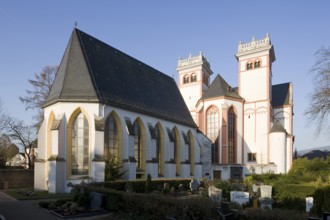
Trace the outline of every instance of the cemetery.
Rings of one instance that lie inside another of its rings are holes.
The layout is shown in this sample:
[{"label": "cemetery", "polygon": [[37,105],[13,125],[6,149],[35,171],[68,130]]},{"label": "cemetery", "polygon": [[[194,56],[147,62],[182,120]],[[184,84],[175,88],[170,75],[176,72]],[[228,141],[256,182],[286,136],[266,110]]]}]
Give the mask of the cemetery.
[{"label": "cemetery", "polygon": [[[289,216],[293,219],[307,219],[308,214],[301,212],[276,209],[272,211],[272,186],[268,185],[253,185],[253,191],[245,186],[241,183],[231,183],[233,187],[229,192],[229,198],[227,191],[216,187],[218,183],[211,181],[191,179],[171,180],[153,180],[149,179],[149,182],[140,180],[130,181],[122,181],[87,184],[83,182],[80,184],[72,186],[72,198],[60,199],[50,203],[40,201],[39,206],[45,208],[56,215],[64,217],[69,216],[74,217],[103,214],[108,214],[118,216],[118,219],[125,219],[134,217],[134,219],[211,219],[252,219],[260,219],[253,215],[272,220],[272,216]],[[242,191],[238,191],[240,186]]]}]

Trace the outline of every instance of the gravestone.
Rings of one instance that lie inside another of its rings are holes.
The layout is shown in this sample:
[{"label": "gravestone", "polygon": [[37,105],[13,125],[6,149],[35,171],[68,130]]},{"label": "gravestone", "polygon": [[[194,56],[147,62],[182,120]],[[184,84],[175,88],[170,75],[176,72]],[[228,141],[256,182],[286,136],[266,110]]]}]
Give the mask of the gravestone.
[{"label": "gravestone", "polygon": [[255,184],[253,184],[253,192],[256,194],[258,194],[260,188],[261,187]]},{"label": "gravestone", "polygon": [[231,191],[230,194],[230,198],[231,202],[234,202],[240,204],[240,205],[248,203],[250,198],[248,192],[236,191]]},{"label": "gravestone", "polygon": [[306,197],[306,211],[308,214],[313,206],[313,197]]},{"label": "gravestone", "polygon": [[197,191],[200,184],[199,183],[197,180],[193,179],[194,180],[191,180],[190,184],[190,188],[192,192],[193,192]]},{"label": "gravestone", "polygon": [[268,185],[261,185],[260,188],[261,198],[272,198],[272,186]]},{"label": "gravestone", "polygon": [[272,209],[273,200],[272,197],[272,186],[268,185],[261,185],[260,187],[260,191],[261,197],[259,199],[260,207],[264,209],[264,208],[268,208]]},{"label": "gravestone", "polygon": [[208,189],[208,195],[210,199],[214,202],[216,202],[220,203],[222,199],[222,190],[217,188],[213,186],[210,186]]},{"label": "gravestone", "polygon": [[100,210],[104,208],[105,202],[105,196],[99,193],[93,192],[91,192],[90,197],[91,195],[91,199],[90,208],[93,210]]}]

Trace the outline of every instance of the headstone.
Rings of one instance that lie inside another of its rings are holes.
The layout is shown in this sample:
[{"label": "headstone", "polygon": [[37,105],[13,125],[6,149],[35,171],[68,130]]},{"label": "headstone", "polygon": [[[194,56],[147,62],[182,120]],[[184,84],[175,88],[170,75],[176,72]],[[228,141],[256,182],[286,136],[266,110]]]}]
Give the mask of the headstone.
[{"label": "headstone", "polygon": [[261,187],[255,184],[253,184],[253,192],[257,194],[260,188]]},{"label": "headstone", "polygon": [[170,189],[170,184],[166,182],[166,184],[165,182],[163,188],[164,186],[164,190],[169,191]]},{"label": "headstone", "polygon": [[101,193],[91,192],[91,199],[90,208],[93,210],[99,210],[104,208],[105,200],[105,199],[104,195],[100,194]]},{"label": "headstone", "polygon": [[313,197],[306,197],[306,211],[308,214],[313,206]]},{"label": "headstone", "polygon": [[272,198],[272,186],[268,185],[261,185],[260,188],[261,198]]},{"label": "headstone", "polygon": [[230,195],[231,202],[234,202],[240,204],[240,205],[248,203],[250,198],[248,192],[236,191],[232,191],[231,190]]},{"label": "headstone", "polygon": [[217,203],[221,202],[222,198],[222,190],[217,188],[213,186],[210,186],[208,189],[208,195],[210,199],[214,202],[219,202]]},{"label": "headstone", "polygon": [[191,191],[193,191],[193,192],[198,190],[199,185],[200,185],[198,181],[194,179],[192,181],[191,179],[190,186]]}]

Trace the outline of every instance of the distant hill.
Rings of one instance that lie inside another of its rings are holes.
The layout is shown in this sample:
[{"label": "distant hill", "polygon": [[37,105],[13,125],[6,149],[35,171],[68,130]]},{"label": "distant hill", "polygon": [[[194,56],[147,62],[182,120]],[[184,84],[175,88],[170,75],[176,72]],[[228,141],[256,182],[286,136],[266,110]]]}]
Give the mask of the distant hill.
[{"label": "distant hill", "polygon": [[325,146],[316,148],[305,149],[297,151],[298,155],[301,156],[313,151],[321,151],[330,152],[330,146]]}]

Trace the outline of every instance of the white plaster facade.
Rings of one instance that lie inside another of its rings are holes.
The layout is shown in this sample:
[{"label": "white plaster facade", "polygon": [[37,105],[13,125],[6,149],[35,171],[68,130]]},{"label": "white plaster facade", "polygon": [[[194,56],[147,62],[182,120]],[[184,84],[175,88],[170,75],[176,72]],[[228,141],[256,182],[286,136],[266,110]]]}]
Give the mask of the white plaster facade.
[{"label": "white plaster facade", "polygon": [[[292,165],[293,131],[293,112],[292,83],[281,84],[272,86],[272,64],[275,60],[275,53],[268,34],[265,38],[260,40],[253,39],[248,43],[239,43],[238,50],[236,56],[238,63],[238,88],[231,88],[220,75],[210,84],[206,83],[199,77],[194,83],[183,82],[184,77],[189,76],[197,72],[199,76],[206,75],[210,76],[212,72],[209,64],[201,53],[195,57],[190,56],[186,59],[179,59],[177,70],[179,78],[179,87],[182,94],[200,131],[210,138],[214,143],[212,155],[212,169],[211,173],[214,178],[227,179],[241,177],[254,173],[264,173],[268,172],[279,173],[287,173]],[[217,110],[216,122],[209,122],[208,111],[211,107]],[[233,109],[235,117],[234,124],[230,125],[228,109]],[[218,134],[215,140],[207,129],[213,129],[216,127]],[[233,127],[235,131],[230,141],[229,126]],[[231,148],[234,152],[234,156],[229,154]],[[195,88],[204,88],[199,90]],[[233,143],[231,147],[229,142]]]},{"label": "white plaster facade", "polygon": [[[51,106],[46,107],[44,113],[45,119],[39,130],[38,136],[39,146],[48,146],[39,148],[38,159],[35,165],[37,171],[35,177],[35,188],[47,190],[50,192],[68,192],[71,188],[67,186],[70,182],[74,184],[80,183],[83,179],[85,182],[94,181],[99,182],[104,180],[104,168],[105,164],[104,160],[95,160],[99,155],[103,155],[104,147],[104,131],[98,131],[95,125],[95,120],[101,120],[104,124],[107,117],[111,114],[116,114],[120,122],[120,127],[122,127],[122,159],[125,172],[123,179],[136,179],[137,175],[136,162],[128,159],[134,157],[134,143],[133,136],[129,135],[127,131],[126,119],[129,118],[133,124],[136,119],[140,120],[144,128],[145,138],[145,149],[144,151],[145,169],[141,175],[143,179],[149,173],[153,179],[162,178],[198,178],[202,177],[201,152],[201,147],[209,145],[209,141],[204,139],[202,134],[196,134],[196,130],[190,127],[130,111],[106,105],[95,103],[57,103]],[[70,146],[67,140],[70,119],[75,116],[78,112],[82,112],[86,116],[89,127],[89,155],[90,167],[89,174],[85,176],[74,176],[69,174],[70,165],[67,159],[67,152]],[[154,125],[159,124],[162,131],[164,151],[164,172],[161,176],[158,172],[158,163],[151,160],[157,157],[156,152],[156,142],[152,139],[148,128],[148,124]],[[176,174],[176,165],[170,161],[174,159],[174,144],[170,139],[166,129],[171,129],[175,128],[179,131],[180,171]],[[185,143],[182,133],[191,134],[190,139],[190,145]],[[189,159],[189,147],[192,147],[193,157]],[[60,125],[54,129],[54,121],[59,121]]]}]

